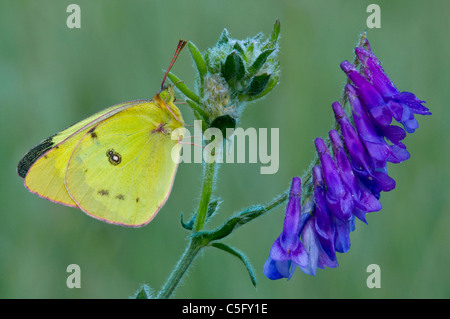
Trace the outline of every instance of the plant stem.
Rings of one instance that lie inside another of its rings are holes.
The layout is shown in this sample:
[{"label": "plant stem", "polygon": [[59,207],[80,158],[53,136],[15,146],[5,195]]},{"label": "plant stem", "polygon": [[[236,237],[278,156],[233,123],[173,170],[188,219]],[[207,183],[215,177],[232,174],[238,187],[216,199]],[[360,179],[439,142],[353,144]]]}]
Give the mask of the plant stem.
[{"label": "plant stem", "polygon": [[203,186],[199,205],[195,222],[193,229],[193,233],[197,232],[202,230],[205,224],[206,220],[207,211],[210,200],[215,178],[215,173],[216,164],[214,160],[212,163],[205,163],[204,171]]},{"label": "plant stem", "polygon": [[156,299],[164,299],[169,298],[177,287],[181,280],[183,276],[194,259],[199,251],[202,247],[197,240],[191,239],[185,251],[179,260],[176,266],[169,277],[164,285],[161,289],[156,296]]},{"label": "plant stem", "polygon": [[[189,244],[172,272],[162,288],[158,293],[156,297],[158,299],[162,299],[169,298],[175,290],[189,267],[194,260],[197,254],[205,245],[201,239],[192,237],[189,241]],[[193,233],[202,230],[205,224],[207,212],[216,175],[216,165],[214,160],[212,163],[206,163],[203,174],[204,175],[203,182],[203,186],[199,205],[193,230]]]}]

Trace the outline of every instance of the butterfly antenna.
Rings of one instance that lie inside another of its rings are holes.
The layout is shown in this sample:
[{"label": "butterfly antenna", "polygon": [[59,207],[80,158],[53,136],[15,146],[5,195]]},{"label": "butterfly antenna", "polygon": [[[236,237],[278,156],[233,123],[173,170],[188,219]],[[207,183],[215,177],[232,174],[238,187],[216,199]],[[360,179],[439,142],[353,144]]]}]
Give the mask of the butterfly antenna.
[{"label": "butterfly antenna", "polygon": [[161,84],[161,90],[163,90],[165,81],[166,81],[167,76],[175,62],[178,56],[185,45],[186,45],[187,41],[180,39],[177,46],[175,53],[166,71]]},{"label": "butterfly antenna", "polygon": [[[199,147],[203,149],[204,151],[206,148],[206,147],[202,145],[196,144],[192,142],[184,142],[181,140],[185,139],[184,137],[183,139],[179,139],[178,142],[181,145],[190,145],[195,147]],[[190,136],[193,137],[195,136]],[[211,152],[210,153],[212,156]]]},{"label": "butterfly antenna", "polygon": [[194,143],[186,142],[179,141],[178,143],[181,145],[189,145],[202,148],[203,149],[205,149],[205,146],[199,145]]}]

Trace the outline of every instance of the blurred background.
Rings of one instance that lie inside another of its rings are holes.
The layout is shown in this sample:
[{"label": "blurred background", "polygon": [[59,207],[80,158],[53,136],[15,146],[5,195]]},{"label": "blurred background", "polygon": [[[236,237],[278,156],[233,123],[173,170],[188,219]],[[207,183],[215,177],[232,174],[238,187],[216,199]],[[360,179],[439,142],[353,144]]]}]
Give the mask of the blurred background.
[{"label": "blurred background", "polygon": [[[288,188],[292,177],[303,173],[314,156],[313,138],[326,136],[334,121],[330,103],[340,98],[346,79],[339,66],[341,60],[353,60],[353,49],[361,32],[366,29],[367,6],[374,1],[296,1],[292,0],[216,1],[199,0],[135,1],[16,1],[2,0],[0,7],[0,298],[128,298],[145,282],[156,291],[162,285],[185,248],[187,232],[180,226],[180,212],[189,217],[199,202],[202,164],[180,164],[170,199],[155,219],[144,228],[132,229],[106,224],[89,217],[77,209],[54,204],[28,192],[16,172],[16,164],[31,147],[47,137],[110,105],[129,100],[154,97],[179,38],[193,41],[201,51],[214,45],[223,29],[227,28],[233,38],[242,39],[262,32],[269,36],[276,18],[281,20],[281,81],[278,87],[262,101],[247,106],[241,119],[240,127],[280,128],[280,168],[276,175],[259,175],[260,164],[222,164],[215,193],[224,200],[219,214],[208,226],[217,227],[231,214],[250,205],[267,202]],[[450,3],[446,1],[377,1],[381,8],[381,29],[368,29],[368,36],[374,53],[380,58],[387,73],[400,90],[409,91],[426,101],[433,115],[428,117],[417,116],[421,128],[404,140],[412,156],[407,162],[388,166],[390,175],[397,180],[397,189],[381,196],[382,211],[368,215],[368,226],[357,220],[356,231],[351,234],[352,247],[347,254],[338,254],[339,268],[319,270],[315,278],[298,271],[291,280],[269,281],[261,271],[274,239],[281,233],[285,205],[238,230],[224,242],[243,251],[253,264],[258,280],[257,289],[253,287],[243,266],[236,258],[212,248],[205,249],[176,292],[175,298],[450,298],[450,190],[449,186],[450,128],[449,54]],[[192,87],[196,71],[187,49],[180,56],[172,71]],[[68,29],[66,8],[71,2],[81,6],[81,29]],[[378,264],[381,269],[381,289],[369,289],[366,285],[368,264]],[[68,289],[66,267],[74,263],[81,267],[81,289]],[[180,105],[185,122],[192,123],[193,117],[189,107]]]}]

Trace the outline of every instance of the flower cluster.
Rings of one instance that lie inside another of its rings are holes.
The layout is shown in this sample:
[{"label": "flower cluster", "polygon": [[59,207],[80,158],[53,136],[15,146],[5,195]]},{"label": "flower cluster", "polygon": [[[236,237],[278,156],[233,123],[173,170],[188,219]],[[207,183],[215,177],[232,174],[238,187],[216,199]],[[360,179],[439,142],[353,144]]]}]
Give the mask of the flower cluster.
[{"label": "flower cluster", "polygon": [[[258,100],[271,92],[278,83],[280,68],[278,59],[280,23],[277,19],[270,37],[266,38],[260,33],[253,37],[242,40],[232,38],[225,28],[214,47],[207,49],[203,54],[197,53],[196,65],[204,65],[199,70],[199,75],[196,82],[196,86],[200,96],[197,102],[198,106],[205,114],[204,120],[209,127],[214,127],[224,130],[229,127],[234,129],[246,104]],[[198,64],[198,60],[203,61]]]},{"label": "flower cluster", "polygon": [[[297,176],[293,179],[282,232],[273,245],[264,267],[264,274],[270,279],[290,278],[297,266],[306,274],[315,275],[318,267],[322,269],[326,267],[334,268],[338,266],[335,252],[346,253],[350,248],[350,234],[355,228],[355,217],[366,223],[365,213],[378,211],[382,208],[379,201],[381,191],[387,192],[395,188],[395,180],[388,175],[387,162],[399,163],[408,159],[410,155],[402,141],[407,133],[413,133],[419,126],[413,114],[427,115],[432,114],[413,93],[399,91],[385,73],[378,59],[373,53],[367,40],[363,38],[362,44],[355,49],[360,68],[347,61],[341,62],[341,68],[346,74],[351,83],[346,85],[345,92],[351,107],[351,117],[348,116],[339,102],[333,102],[332,108],[341,133],[334,129],[329,132],[329,141],[332,151],[332,157],[326,143],[322,138],[316,138],[315,145],[320,163],[312,168],[312,194],[303,194],[305,204],[302,210],[300,203],[301,181]],[[392,125],[393,119],[404,127]]]},{"label": "flower cluster", "polygon": [[224,132],[228,128],[235,128],[245,107],[248,103],[256,101],[264,97],[276,87],[279,81],[280,69],[279,57],[280,21],[276,20],[271,35],[266,38],[261,32],[253,37],[242,40],[232,38],[226,28],[221,34],[216,44],[202,53],[191,41],[187,44],[198,72],[195,83],[195,92],[187,87],[183,81],[173,74],[169,72],[168,77],[185,96],[187,104],[192,108],[195,117],[203,121],[203,130],[210,127],[217,128]]},{"label": "flower cluster", "polygon": [[280,71],[278,59],[280,24],[277,19],[271,36],[267,39],[260,33],[253,37],[242,40],[238,40],[231,37],[226,29],[222,33],[216,45],[205,52],[203,56],[206,64],[206,72],[197,85],[203,91],[204,96],[201,102],[207,112],[213,119],[223,115],[229,115],[237,120],[246,101],[254,101],[264,96],[272,90],[277,84]]}]

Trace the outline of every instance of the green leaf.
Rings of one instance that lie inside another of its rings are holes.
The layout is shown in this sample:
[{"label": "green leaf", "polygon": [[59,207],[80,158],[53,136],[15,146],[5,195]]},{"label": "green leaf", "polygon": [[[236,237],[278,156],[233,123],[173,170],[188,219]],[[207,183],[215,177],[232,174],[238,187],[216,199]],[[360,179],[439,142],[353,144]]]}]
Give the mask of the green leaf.
[{"label": "green leaf", "polygon": [[200,79],[200,83],[202,88],[203,86],[203,81],[204,77],[207,72],[207,67],[206,63],[197,47],[196,47],[194,43],[190,42],[189,41],[188,45],[191,55],[196,65]]},{"label": "green leaf", "polygon": [[272,75],[270,79],[265,88],[260,94],[253,96],[246,101],[252,101],[260,98],[271,92],[278,83],[278,75]]},{"label": "green leaf", "polygon": [[281,20],[277,19],[274,25],[274,27],[269,41],[264,45],[262,49],[271,49],[276,47],[277,45],[278,40],[280,32],[280,21]]},{"label": "green leaf", "polygon": [[228,43],[229,39],[229,34],[227,29],[225,28],[222,32],[217,43],[218,45]]},{"label": "green leaf", "polygon": [[184,223],[183,218],[183,214],[181,211],[180,218],[180,222],[183,228],[184,228],[191,231],[193,228],[193,227],[195,220],[196,214],[193,215],[187,223]]},{"label": "green leaf", "polygon": [[253,97],[258,95],[264,91],[270,79],[271,75],[272,74],[263,73],[263,74],[253,77],[253,78],[250,84],[244,94],[249,95]]},{"label": "green leaf", "polygon": [[244,55],[244,50],[241,45],[240,45],[238,41],[237,40],[233,47],[236,50],[242,55]]},{"label": "green leaf", "polygon": [[200,104],[200,98],[192,91],[188,88],[184,82],[180,80],[177,76],[170,72],[168,73],[168,77],[181,92],[188,98],[192,100],[198,104]]},{"label": "green leaf", "polygon": [[206,50],[205,51],[203,57],[204,60],[207,66],[207,68],[210,63],[209,59],[210,57],[211,49],[209,48]]},{"label": "green leaf", "polygon": [[[207,220],[213,216],[218,210],[220,205],[223,201],[220,199],[212,199],[208,205],[208,207],[206,215],[206,220]],[[187,230],[192,230],[195,222],[196,214],[195,212],[193,215],[187,223],[184,223],[183,218],[183,213],[181,212],[180,218],[181,226]]]},{"label": "green leaf", "polygon": [[237,215],[228,218],[222,226],[214,230],[208,231],[201,231],[196,233],[191,236],[198,237],[207,242],[210,242],[221,239],[231,234],[234,230],[252,220],[255,218],[260,216],[266,212],[266,210],[263,206],[259,205],[255,205],[248,208]]},{"label": "green leaf", "polygon": [[[202,124],[209,123],[209,115],[205,112],[203,108],[195,102],[191,100],[187,99],[186,98],[186,103],[190,106],[193,111],[198,113],[202,118],[204,123]],[[203,130],[203,132],[206,128],[206,127]]]},{"label": "green leaf", "polygon": [[210,246],[212,246],[227,252],[241,260],[245,266],[249,274],[251,280],[254,287],[256,287],[257,282],[252,265],[250,263],[244,253],[234,248],[222,243],[211,243]]},{"label": "green leaf", "polygon": [[263,33],[261,32],[259,32],[249,40],[252,42],[257,43],[261,43],[261,42],[264,38],[265,37]]},{"label": "green leaf", "polygon": [[256,58],[256,59],[253,64],[252,64],[248,70],[248,73],[251,75],[255,74],[259,71],[266,61],[269,56],[275,49],[268,49],[264,51]]},{"label": "green leaf", "polygon": [[251,55],[253,52],[255,47],[255,43],[253,42],[252,42],[248,44],[246,51],[247,51],[247,55]]},{"label": "green leaf", "polygon": [[144,284],[142,284],[138,291],[135,294],[132,298],[135,299],[150,299],[152,298],[151,289],[148,285]]},{"label": "green leaf", "polygon": [[220,199],[219,198],[211,200],[208,206],[206,218],[207,218],[207,220],[213,216],[218,210],[220,206],[223,201]]},{"label": "green leaf", "polygon": [[241,58],[237,52],[235,51],[234,51],[228,55],[225,62],[222,66],[221,71],[222,75],[229,84],[231,85],[234,81],[242,79],[245,74],[245,67],[243,62]]},{"label": "green leaf", "polygon": [[227,128],[231,128],[235,129],[236,125],[236,120],[232,117],[229,115],[221,115],[214,119],[211,124],[210,127],[212,127],[220,129],[223,137],[226,137],[226,130]]}]

